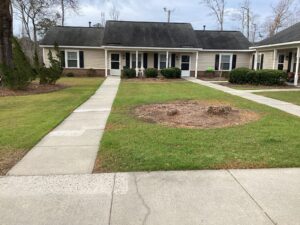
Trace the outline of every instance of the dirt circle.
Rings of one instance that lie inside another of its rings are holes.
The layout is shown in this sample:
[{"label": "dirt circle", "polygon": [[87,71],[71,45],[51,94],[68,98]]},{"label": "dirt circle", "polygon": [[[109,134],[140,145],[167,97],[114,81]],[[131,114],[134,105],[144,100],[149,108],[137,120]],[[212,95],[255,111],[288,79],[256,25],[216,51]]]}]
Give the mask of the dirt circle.
[{"label": "dirt circle", "polygon": [[134,109],[134,113],[136,117],[146,122],[153,123],[161,124],[166,126],[182,128],[200,128],[204,129],[211,128],[221,128],[242,125],[257,120],[261,117],[256,113],[248,110],[233,108],[229,104],[218,102],[194,101],[178,101],[161,104],[157,104],[143,105],[138,107]]}]

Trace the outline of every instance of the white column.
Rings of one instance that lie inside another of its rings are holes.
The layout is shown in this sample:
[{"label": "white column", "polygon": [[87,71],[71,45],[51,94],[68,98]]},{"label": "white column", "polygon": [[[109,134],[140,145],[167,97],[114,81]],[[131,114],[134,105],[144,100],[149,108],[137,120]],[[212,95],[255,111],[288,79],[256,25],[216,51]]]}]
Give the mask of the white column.
[{"label": "white column", "polygon": [[167,50],[166,55],[166,68],[169,68],[169,52]]},{"label": "white column", "polygon": [[297,52],[296,67],[294,82],[295,87],[296,86],[298,85],[299,73],[299,65],[300,51],[300,47],[297,48]]},{"label": "white column", "polygon": [[198,61],[199,57],[199,53],[197,50],[196,54],[196,58],[195,67],[195,78],[197,78],[198,70]]},{"label": "white column", "polygon": [[259,69],[257,68],[258,58],[258,51],[256,51],[255,56],[254,66],[254,70],[255,70]]},{"label": "white column", "polygon": [[275,71],[276,67],[277,57],[278,50],[276,49],[274,49],[273,58],[274,56],[273,61],[273,68]]},{"label": "white column", "polygon": [[138,64],[138,54],[139,54],[137,50],[136,52],[136,69],[135,67],[136,73],[136,77],[138,77],[138,71],[139,73]]},{"label": "white column", "polygon": [[105,75],[107,78],[108,74],[108,53],[106,48],[105,50]]}]

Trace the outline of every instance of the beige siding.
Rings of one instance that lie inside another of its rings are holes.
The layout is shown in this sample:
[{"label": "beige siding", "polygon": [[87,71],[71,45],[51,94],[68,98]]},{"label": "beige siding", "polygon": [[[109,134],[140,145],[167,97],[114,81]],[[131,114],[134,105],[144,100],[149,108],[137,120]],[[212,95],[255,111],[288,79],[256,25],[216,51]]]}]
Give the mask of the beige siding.
[{"label": "beige siding", "polygon": [[[80,49],[80,50],[80,51],[84,51],[84,69],[105,69],[105,51],[101,49]],[[49,67],[49,63],[48,54],[50,49],[48,48],[44,48],[43,55],[44,63],[46,67]],[[79,49],[61,49],[63,51],[69,50],[71,51],[73,50],[78,51]],[[55,52],[53,51],[55,50],[51,49],[53,53]],[[52,55],[55,56],[55,54]]]},{"label": "beige siding", "polygon": [[[205,71],[210,67],[215,68],[215,55],[217,54],[221,54],[221,52],[200,52],[199,55],[198,66],[198,70],[201,71]],[[237,62],[236,66],[237,68],[242,67],[249,67],[250,64],[249,64],[251,56],[251,53],[229,53],[227,52],[225,53],[237,55]]]},{"label": "beige siding", "polygon": [[259,53],[264,54],[264,58],[263,69],[273,69],[273,62],[274,58],[273,60],[274,55],[273,51],[263,51],[265,52],[261,52]]}]

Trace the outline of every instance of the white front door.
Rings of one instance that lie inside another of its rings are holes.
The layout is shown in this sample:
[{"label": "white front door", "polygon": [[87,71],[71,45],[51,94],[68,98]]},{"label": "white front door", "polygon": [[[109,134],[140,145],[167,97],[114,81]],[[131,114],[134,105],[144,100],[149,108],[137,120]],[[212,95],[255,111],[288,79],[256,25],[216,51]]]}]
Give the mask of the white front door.
[{"label": "white front door", "polygon": [[190,75],[190,59],[191,59],[190,55],[181,55],[181,76],[184,77],[189,77]]},{"label": "white front door", "polygon": [[111,58],[110,67],[110,75],[116,76],[120,76],[121,75],[120,60],[120,54],[118,53],[111,53],[111,57],[109,58]]}]

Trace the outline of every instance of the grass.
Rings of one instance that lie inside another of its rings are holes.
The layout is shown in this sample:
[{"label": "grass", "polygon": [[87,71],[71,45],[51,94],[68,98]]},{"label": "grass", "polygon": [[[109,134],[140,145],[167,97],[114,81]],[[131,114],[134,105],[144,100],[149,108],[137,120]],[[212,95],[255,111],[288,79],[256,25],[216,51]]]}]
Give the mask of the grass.
[{"label": "grass", "polygon": [[71,86],[59,91],[50,93],[24,96],[10,97],[1,97],[0,102],[0,174],[3,174],[45,135],[55,127],[77,107],[85,101],[88,97],[92,95],[103,80],[100,78],[62,78],[59,83]]},{"label": "grass", "polygon": [[223,83],[222,83],[218,83],[221,85],[225,86],[238,90],[256,90],[273,89],[295,89],[293,88],[295,87],[286,85],[280,86],[272,86],[260,85],[242,84]]},{"label": "grass", "polygon": [[256,93],[256,94],[272,98],[284,101],[298,105],[300,105],[300,91],[292,91],[290,92],[264,92]]},{"label": "grass", "polygon": [[[177,170],[244,168],[300,167],[300,146],[299,135],[300,119],[269,107],[258,104],[205,87],[183,81],[179,82],[150,83],[142,82],[122,82],[116,99],[102,141],[95,168],[95,172],[138,171]],[[182,99],[219,100],[240,108],[251,110],[261,114],[262,118],[258,121],[250,123],[246,125],[219,129],[190,129],[165,127],[157,124],[146,123],[136,119],[132,113],[132,109],[138,105],[171,101]]]}]

